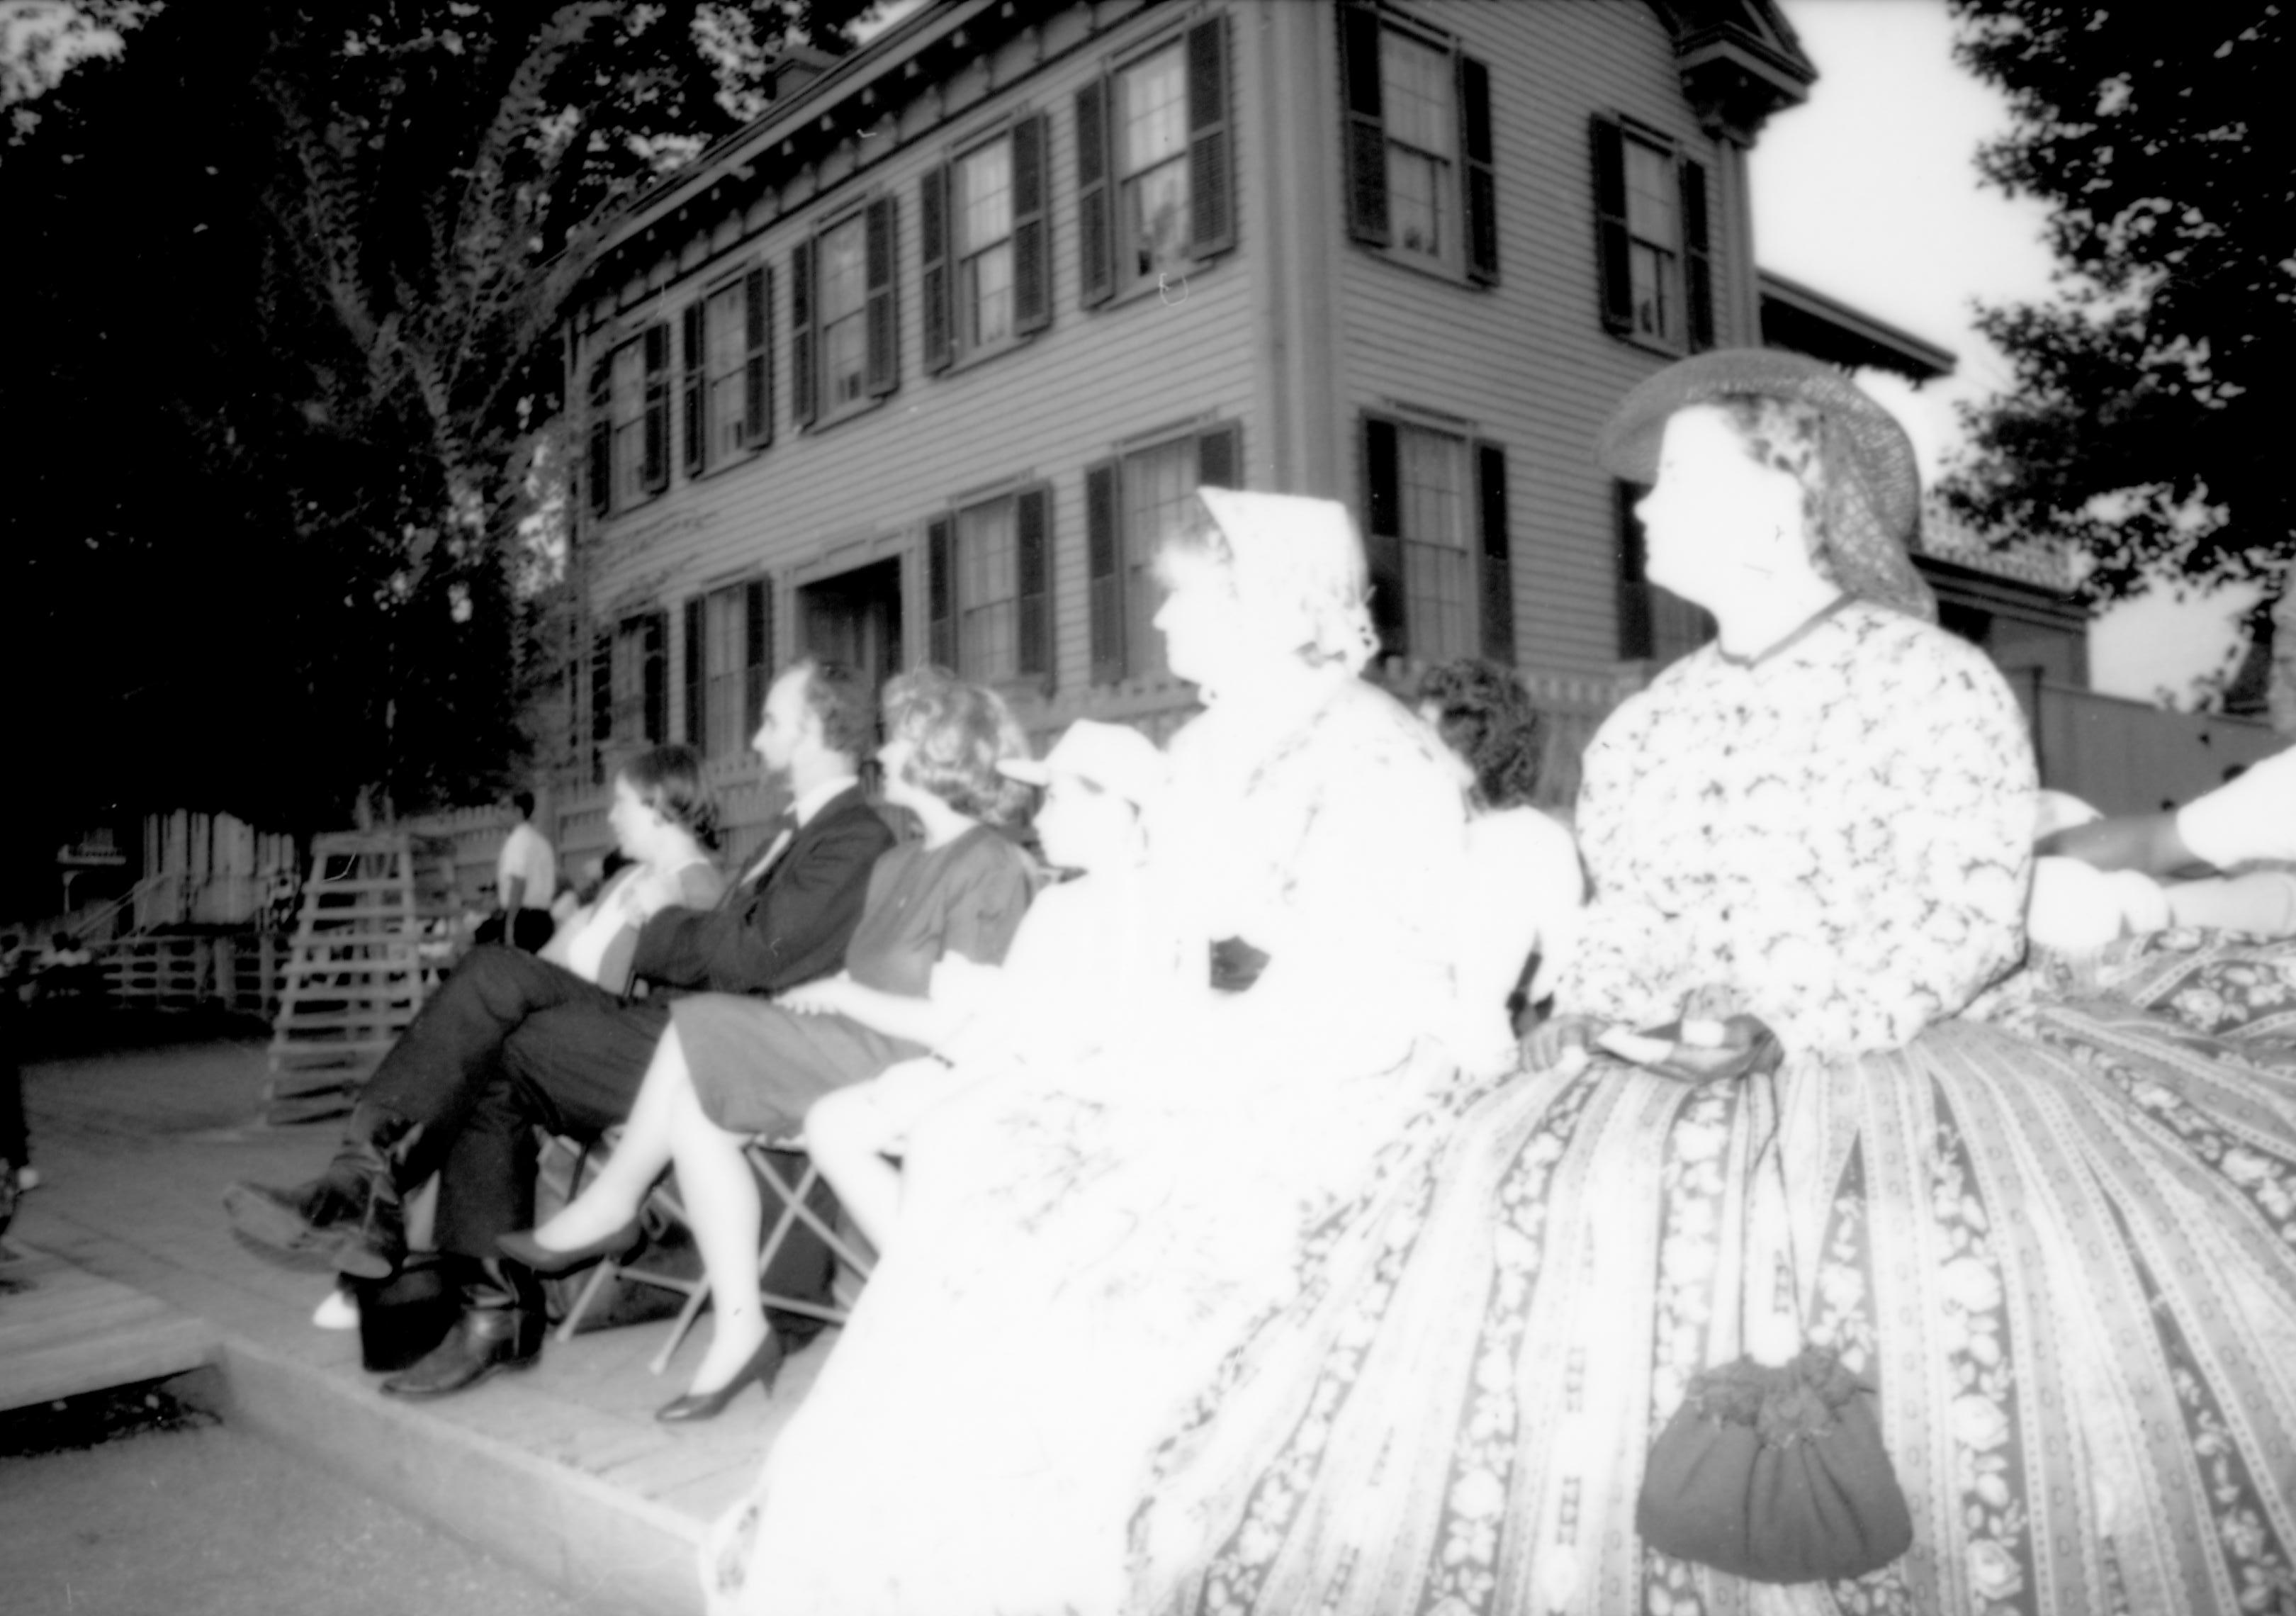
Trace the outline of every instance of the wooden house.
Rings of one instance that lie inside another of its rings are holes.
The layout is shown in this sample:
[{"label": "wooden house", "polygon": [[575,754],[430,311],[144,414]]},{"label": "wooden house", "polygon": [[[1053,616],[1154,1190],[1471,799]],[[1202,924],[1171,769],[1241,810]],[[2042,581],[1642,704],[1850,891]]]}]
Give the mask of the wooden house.
[{"label": "wooden house", "polygon": [[847,57],[800,62],[766,114],[636,202],[610,231],[575,301],[563,337],[585,450],[574,554],[595,653],[577,708],[594,759],[654,739],[687,739],[738,769],[769,669],[805,650],[887,672],[930,659],[998,685],[1039,731],[1086,712],[1166,730],[1193,699],[1163,668],[1147,564],[1160,532],[1199,481],[1344,498],[1364,531],[1394,671],[1465,652],[1520,666],[1562,718],[1551,794],[1567,800],[1586,730],[1683,632],[1678,610],[1644,585],[1622,492],[1592,461],[1598,427],[1634,381],[1685,351],[1761,340],[1745,152],[1767,115],[1800,99],[1815,71],[1769,0],[1487,4],[1480,0],[954,0],[922,8]]}]

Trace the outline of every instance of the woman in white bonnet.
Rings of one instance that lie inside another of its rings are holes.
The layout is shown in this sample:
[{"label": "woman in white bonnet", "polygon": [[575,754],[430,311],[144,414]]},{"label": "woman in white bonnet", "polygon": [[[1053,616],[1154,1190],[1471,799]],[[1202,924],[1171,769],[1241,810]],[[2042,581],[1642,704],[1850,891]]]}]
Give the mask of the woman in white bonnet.
[{"label": "woman in white bonnet", "polygon": [[[1450,972],[1443,921],[1465,829],[1456,771],[1424,723],[1357,676],[1374,652],[1362,552],[1345,508],[1335,502],[1206,488],[1192,524],[1168,537],[1157,570],[1168,595],[1155,618],[1174,674],[1196,685],[1207,709],[1171,742],[1172,785],[1147,818],[1151,880],[1202,974],[1148,1040],[1065,1073],[1009,1072],[935,1110],[908,1142],[900,1229],[808,1399],[777,1440],[754,1492],[720,1522],[704,1552],[712,1610],[806,1613],[1114,1612],[1125,1598],[1128,1527],[1150,1478],[1153,1453],[1252,1318],[1290,1291],[1300,1235],[1371,1176],[1376,1161],[1449,1081]],[[1216,955],[1231,988],[1210,985]]]}]

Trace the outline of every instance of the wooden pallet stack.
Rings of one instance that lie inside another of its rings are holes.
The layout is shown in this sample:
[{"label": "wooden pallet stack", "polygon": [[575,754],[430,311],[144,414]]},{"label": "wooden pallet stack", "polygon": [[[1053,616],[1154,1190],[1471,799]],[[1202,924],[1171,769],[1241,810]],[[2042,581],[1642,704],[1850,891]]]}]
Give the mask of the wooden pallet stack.
[{"label": "wooden pallet stack", "polygon": [[402,833],[333,833],[316,837],[292,952],[284,970],[264,1099],[266,1120],[275,1123],[306,1121],[346,1112],[370,1070],[417,1013],[435,961],[428,956],[460,922],[449,844]]}]

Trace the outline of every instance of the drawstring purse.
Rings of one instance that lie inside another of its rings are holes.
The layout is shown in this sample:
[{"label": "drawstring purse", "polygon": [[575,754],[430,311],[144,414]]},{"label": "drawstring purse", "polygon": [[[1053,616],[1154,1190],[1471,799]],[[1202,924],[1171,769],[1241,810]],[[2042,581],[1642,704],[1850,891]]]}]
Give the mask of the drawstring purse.
[{"label": "drawstring purse", "polygon": [[[1708,1565],[1752,1581],[1783,1584],[1854,1579],[1896,1560],[1912,1543],[1911,1516],[1882,1438],[1874,1388],[1843,1365],[1833,1349],[1808,1342],[1790,1220],[1786,1244],[1796,1317],[1806,1344],[1789,1363],[1770,1366],[1746,1356],[1698,1373],[1650,1451],[1636,1507],[1636,1530],[1647,1545],[1675,1558]],[[1775,1111],[1775,1058],[1754,1066],[1768,1078]],[[1778,1148],[1777,1122],[1761,1153]],[[1752,1074],[1742,1067],[1726,1074],[1735,1080]],[[1742,1264],[1742,1340],[1746,1272]],[[1742,1245],[1751,1218],[1742,1212]]]}]

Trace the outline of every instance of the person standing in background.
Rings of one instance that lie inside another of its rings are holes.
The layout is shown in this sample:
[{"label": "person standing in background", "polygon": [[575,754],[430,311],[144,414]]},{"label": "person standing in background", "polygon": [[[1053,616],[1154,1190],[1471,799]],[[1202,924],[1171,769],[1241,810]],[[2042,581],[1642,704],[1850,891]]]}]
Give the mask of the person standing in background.
[{"label": "person standing in background", "polygon": [[551,907],[556,890],[556,860],[551,843],[531,823],[537,802],[532,792],[521,790],[512,798],[520,819],[504,840],[498,857],[496,886],[499,912],[482,931],[480,941],[500,939],[529,953],[538,952],[550,939],[555,928]]}]

